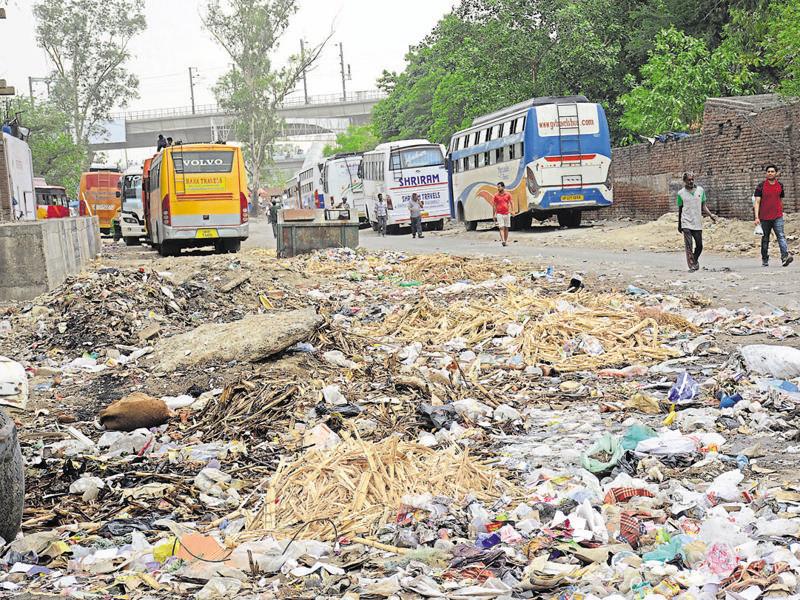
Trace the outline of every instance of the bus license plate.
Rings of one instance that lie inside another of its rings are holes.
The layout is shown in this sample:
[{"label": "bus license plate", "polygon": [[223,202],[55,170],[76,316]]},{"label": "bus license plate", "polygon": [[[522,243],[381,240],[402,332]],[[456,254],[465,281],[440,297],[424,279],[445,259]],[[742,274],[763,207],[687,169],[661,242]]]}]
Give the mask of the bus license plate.
[{"label": "bus license plate", "polygon": [[196,239],[213,239],[219,237],[218,233],[216,229],[198,229],[196,233]]},{"label": "bus license plate", "polygon": [[428,212],[422,212],[421,215],[421,217],[426,218],[430,215],[429,214]]},{"label": "bus license plate", "polygon": [[569,195],[562,195],[561,200],[566,202],[569,201],[580,201],[584,200],[584,195],[582,194],[573,194]]}]

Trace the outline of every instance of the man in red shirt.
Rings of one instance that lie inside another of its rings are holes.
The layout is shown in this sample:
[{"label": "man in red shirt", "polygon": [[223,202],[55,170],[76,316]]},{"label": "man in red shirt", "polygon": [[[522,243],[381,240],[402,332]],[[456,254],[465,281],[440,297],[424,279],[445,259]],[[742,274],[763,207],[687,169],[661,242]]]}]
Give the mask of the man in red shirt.
[{"label": "man in red shirt", "polygon": [[492,197],[493,217],[496,221],[500,231],[501,241],[503,246],[507,246],[508,236],[508,231],[511,225],[512,207],[512,197],[505,189],[504,182],[499,182],[497,186],[497,193]]},{"label": "man in red shirt", "polygon": [[784,231],[782,198],[785,196],[782,184],[777,179],[777,167],[769,164],[766,169],[766,180],[758,184],[754,194],[755,200],[754,207],[755,223],[757,227],[760,223],[763,232],[761,246],[762,265],[766,267],[769,263],[768,251],[771,231],[775,231],[781,255],[782,265],[786,268],[794,259],[789,253]]}]

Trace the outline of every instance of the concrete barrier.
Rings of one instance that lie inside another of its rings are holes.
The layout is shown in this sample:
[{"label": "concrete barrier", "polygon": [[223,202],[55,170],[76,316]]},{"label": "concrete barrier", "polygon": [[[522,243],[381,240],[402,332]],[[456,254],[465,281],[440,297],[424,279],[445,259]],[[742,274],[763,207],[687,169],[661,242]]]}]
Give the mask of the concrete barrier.
[{"label": "concrete barrier", "polygon": [[70,218],[26,222],[0,223],[0,302],[29,300],[60,285],[67,276],[79,273],[88,263],[100,254],[101,241],[96,217],[74,217]]}]

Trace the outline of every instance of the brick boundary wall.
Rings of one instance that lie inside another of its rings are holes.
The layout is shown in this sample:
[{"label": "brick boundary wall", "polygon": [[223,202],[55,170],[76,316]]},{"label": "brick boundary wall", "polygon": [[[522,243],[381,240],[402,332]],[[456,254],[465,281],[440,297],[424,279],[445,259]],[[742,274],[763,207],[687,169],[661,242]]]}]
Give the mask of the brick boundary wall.
[{"label": "brick boundary wall", "polygon": [[758,182],[763,179],[765,165],[775,163],[780,169],[779,177],[785,188],[786,196],[784,206],[787,213],[800,211],[800,102],[785,103],[773,95],[748,97],[711,99],[706,102],[701,131],[682,140],[639,144],[613,149],[612,160],[614,187],[614,206],[597,214],[609,218],[629,217],[644,220],[655,220],[667,212],[676,211],[675,196],[682,185],[682,173],[689,170],[695,171],[697,183],[705,188],[711,210],[726,218],[752,219],[752,194]]}]

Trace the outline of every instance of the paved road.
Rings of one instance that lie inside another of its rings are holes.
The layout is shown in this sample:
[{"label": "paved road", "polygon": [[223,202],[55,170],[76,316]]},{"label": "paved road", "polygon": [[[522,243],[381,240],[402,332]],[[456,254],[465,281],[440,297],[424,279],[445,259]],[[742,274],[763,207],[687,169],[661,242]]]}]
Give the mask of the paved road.
[{"label": "paved road", "polygon": [[[370,230],[361,230],[360,245],[369,249],[398,251],[410,253],[444,253],[468,256],[484,256],[507,257],[513,260],[529,260],[542,269],[550,264],[556,269],[600,278],[616,285],[634,284],[649,289],[696,291],[714,299],[716,303],[734,308],[746,305],[761,310],[777,306],[800,310],[800,262],[785,268],[778,266],[763,268],[757,259],[724,256],[705,253],[701,259],[703,269],[696,273],[687,273],[683,252],[664,253],[640,251],[622,251],[577,247],[538,247],[530,244],[530,238],[523,244],[513,242],[507,247],[502,247],[499,241],[487,240],[485,235],[460,231],[432,232],[426,234],[424,239],[413,239],[409,234],[381,237]],[[251,224],[251,237],[244,246],[275,248],[275,242],[268,223],[260,221]],[[548,235],[546,230],[535,235]]]}]

